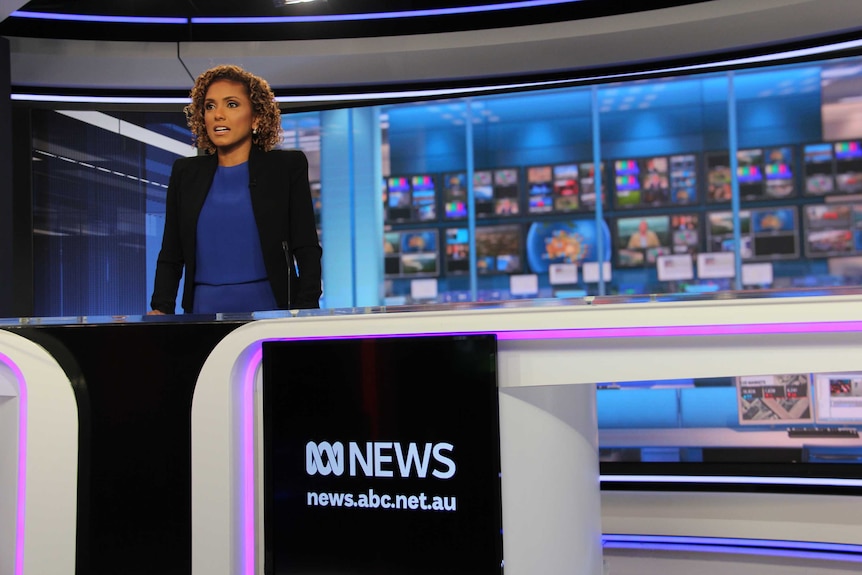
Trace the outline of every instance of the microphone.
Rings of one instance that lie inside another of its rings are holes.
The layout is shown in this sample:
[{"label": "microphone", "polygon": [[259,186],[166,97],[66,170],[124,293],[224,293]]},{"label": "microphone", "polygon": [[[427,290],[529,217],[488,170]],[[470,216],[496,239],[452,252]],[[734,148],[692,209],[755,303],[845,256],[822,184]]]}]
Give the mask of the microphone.
[{"label": "microphone", "polygon": [[287,267],[287,304],[286,309],[291,310],[291,281],[294,269],[293,266],[293,259],[290,254],[289,245],[287,240],[282,240],[282,248],[286,259]]}]

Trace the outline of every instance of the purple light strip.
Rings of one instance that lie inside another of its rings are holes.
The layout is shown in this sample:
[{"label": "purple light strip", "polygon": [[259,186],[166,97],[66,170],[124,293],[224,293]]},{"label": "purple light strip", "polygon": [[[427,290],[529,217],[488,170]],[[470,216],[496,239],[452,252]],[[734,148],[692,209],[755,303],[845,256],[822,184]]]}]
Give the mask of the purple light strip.
[{"label": "purple light strip", "polygon": [[645,543],[726,546],[757,548],[790,549],[810,551],[862,554],[862,545],[821,542],[734,538],[651,535],[612,534],[602,534],[603,542],[624,543]]},{"label": "purple light strip", "polygon": [[762,485],[816,486],[835,487],[852,487],[857,488],[862,487],[862,479],[824,478],[798,477],[731,476],[709,476],[689,475],[685,476],[665,475],[600,475],[600,481],[605,482],[632,483],[702,484]]},{"label": "purple light strip", "polygon": [[192,24],[259,24],[336,22],[411,18],[456,15],[475,13],[576,3],[583,0],[526,0],[494,4],[440,9],[412,10],[387,12],[347,14],[270,17],[207,17],[191,18]]},{"label": "purple light strip", "polygon": [[682,552],[705,552],[727,554],[782,557],[788,557],[798,559],[808,559],[821,561],[830,560],[857,563],[862,563],[862,557],[829,552],[823,552],[752,547],[744,546],[739,547],[720,545],[713,546],[700,544],[662,543],[637,543],[609,542],[602,546],[607,549],[642,549]]},{"label": "purple light strip", "polygon": [[[311,336],[274,338],[278,341],[359,339],[364,338],[390,338],[428,336],[451,336],[496,333],[498,340],[507,341],[553,339],[594,339],[726,335],[821,333],[842,333],[862,331],[862,321],[845,322],[808,322],[777,324],[732,324],[724,325],[620,328],[593,328],[550,330],[521,330],[497,332],[455,332],[345,335],[341,336]],[[242,464],[242,507],[244,575],[254,575],[255,539],[255,511],[254,498],[255,476],[254,427],[254,407],[253,392],[256,372],[262,358],[262,349],[260,340],[247,365],[242,386],[241,458]],[[862,480],[803,478],[683,476],[601,475],[600,481],[637,482],[768,484],[845,486],[862,487]]]},{"label": "purple light strip", "polygon": [[20,369],[9,357],[0,353],[0,361],[10,368],[18,381],[18,399],[19,403],[18,432],[17,515],[14,573],[16,575],[23,575],[24,567],[24,552],[26,489],[27,415],[27,393],[25,379]]},{"label": "purple light strip", "polygon": [[243,382],[242,393],[241,456],[242,464],[242,509],[241,513],[243,540],[242,545],[242,575],[255,575],[256,543],[256,531],[255,480],[254,415],[255,408],[254,393],[255,376],[262,359],[262,348],[261,343],[257,342],[248,363]]},{"label": "purple light strip", "polygon": [[72,14],[41,12],[21,11],[14,11],[9,15],[13,17],[45,20],[108,23],[151,24],[188,24],[190,19],[182,17],[144,17],[78,14]]}]

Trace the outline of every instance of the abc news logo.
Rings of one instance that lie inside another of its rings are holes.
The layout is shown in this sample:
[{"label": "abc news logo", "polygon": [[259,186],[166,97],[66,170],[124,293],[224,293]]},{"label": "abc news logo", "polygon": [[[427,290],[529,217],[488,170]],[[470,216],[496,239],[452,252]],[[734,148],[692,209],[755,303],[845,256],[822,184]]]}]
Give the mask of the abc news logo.
[{"label": "abc news logo", "polygon": [[353,442],[348,443],[346,459],[343,442],[317,442],[309,441],[306,446],[306,470],[309,475],[334,476],[343,476],[346,465],[349,476],[354,477],[361,473],[366,477],[396,477],[407,478],[411,477],[426,478],[430,470],[431,475],[438,479],[448,479],[454,476],[457,467],[451,456],[454,446],[449,443],[426,443],[421,447],[415,443],[404,444],[392,442],[368,442],[363,445]]}]

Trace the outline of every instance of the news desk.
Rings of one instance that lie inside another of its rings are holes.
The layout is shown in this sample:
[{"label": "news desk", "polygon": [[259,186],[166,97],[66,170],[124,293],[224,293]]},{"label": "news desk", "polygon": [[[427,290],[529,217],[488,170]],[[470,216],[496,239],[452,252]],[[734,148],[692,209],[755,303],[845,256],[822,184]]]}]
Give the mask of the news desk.
[{"label": "news desk", "polygon": [[[193,573],[197,575],[252,575],[262,571],[260,361],[263,341],[450,334],[497,334],[505,565],[507,575],[560,574],[599,575],[602,571],[602,519],[595,398],[595,382],[718,376],[750,373],[862,370],[862,295],[849,293],[816,297],[649,297],[633,301],[605,298],[485,305],[302,312],[297,315],[200,318],[79,318],[7,321],[0,333],[0,419],[3,463],[0,469],[0,503],[17,512],[0,514],[0,573],[53,575],[83,573]],[[627,528],[620,506],[612,505],[613,517],[605,519],[605,532]],[[734,530],[734,521],[713,525],[706,519],[695,530]],[[648,530],[649,518],[638,517],[637,529]]]}]

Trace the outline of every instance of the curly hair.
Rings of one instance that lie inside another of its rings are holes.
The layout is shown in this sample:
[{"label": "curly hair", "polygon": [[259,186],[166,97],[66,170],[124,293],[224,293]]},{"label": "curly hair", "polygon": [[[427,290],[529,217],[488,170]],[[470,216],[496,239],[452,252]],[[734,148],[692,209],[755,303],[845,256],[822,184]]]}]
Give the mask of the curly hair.
[{"label": "curly hair", "polygon": [[282,134],[280,110],[268,82],[264,79],[248,72],[235,65],[220,65],[207,70],[198,76],[190,93],[191,103],[184,108],[188,124],[193,134],[195,146],[205,150],[209,153],[214,153],[217,149],[207,135],[204,117],[205,111],[204,100],[211,84],[218,80],[227,80],[240,83],[245,86],[252,105],[253,115],[257,121],[257,133],[252,136],[252,143],[265,151],[271,150],[281,142]]}]

